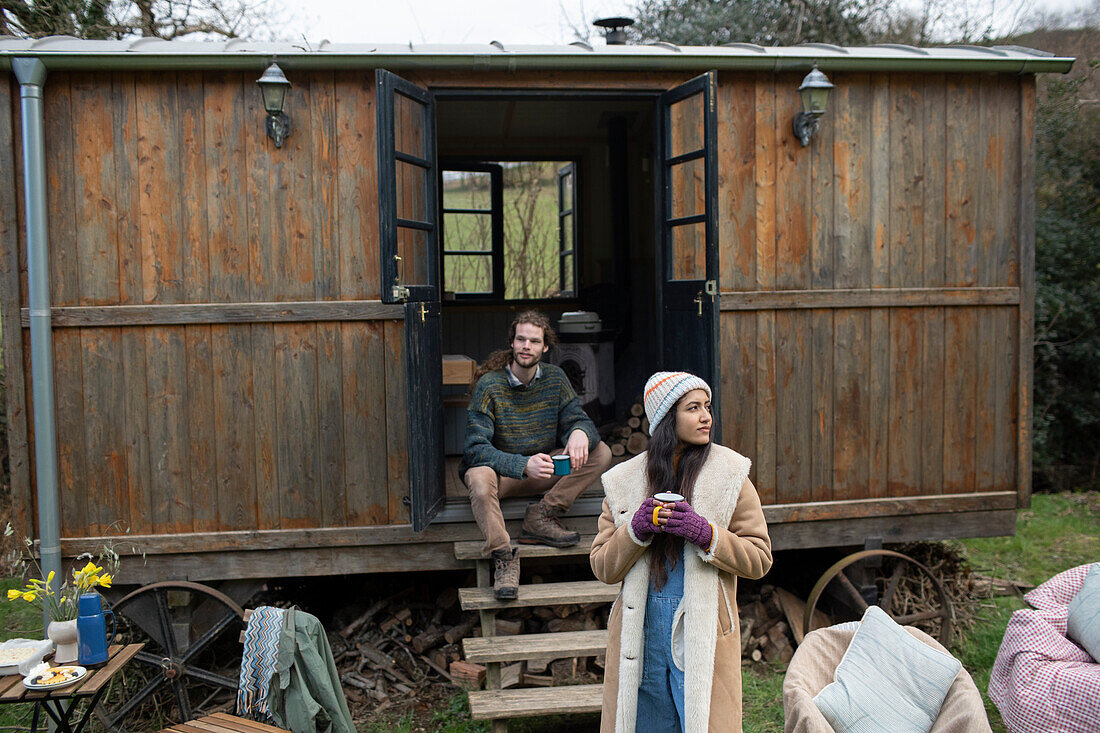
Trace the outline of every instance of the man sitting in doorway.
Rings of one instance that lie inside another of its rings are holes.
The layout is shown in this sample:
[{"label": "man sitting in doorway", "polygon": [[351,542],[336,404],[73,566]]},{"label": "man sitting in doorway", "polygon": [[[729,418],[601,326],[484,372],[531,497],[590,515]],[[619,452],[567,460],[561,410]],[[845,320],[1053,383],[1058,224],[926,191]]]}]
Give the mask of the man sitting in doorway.
[{"label": "man sitting in doorway", "polygon": [[[565,373],[557,366],[540,362],[557,338],[545,315],[529,310],[518,315],[510,326],[510,348],[494,352],[477,370],[469,407],[461,474],[469,492],[473,514],[486,540],[485,550],[494,560],[494,595],[499,599],[517,598],[520,560],[507,532],[500,505],[500,498],[543,494],[542,499],[527,506],[519,542],[568,547],[579,542],[579,533],[568,530],[558,518],[608,466],[612,455],[581,406]],[[566,476],[555,475],[551,455],[569,455],[571,472]]]}]

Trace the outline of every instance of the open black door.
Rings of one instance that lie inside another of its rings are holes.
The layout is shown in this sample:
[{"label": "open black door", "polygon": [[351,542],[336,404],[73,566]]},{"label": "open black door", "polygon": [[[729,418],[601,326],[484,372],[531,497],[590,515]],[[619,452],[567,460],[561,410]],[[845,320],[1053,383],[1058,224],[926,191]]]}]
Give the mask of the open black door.
[{"label": "open black door", "polygon": [[405,316],[409,470],[410,482],[409,506],[413,530],[420,531],[427,526],[443,504],[445,496],[443,450],[442,365],[440,314],[437,168],[434,99],[430,92],[384,70],[376,71],[379,204],[382,300],[389,303],[404,303]]},{"label": "open black door", "polygon": [[[661,369],[690,371],[705,379],[713,389],[712,408],[717,414],[720,382],[718,343],[718,263],[716,123],[716,72],[711,71],[662,94],[658,101],[656,131],[658,260],[658,336],[660,347]],[[713,439],[718,440],[721,422],[716,415]]]}]

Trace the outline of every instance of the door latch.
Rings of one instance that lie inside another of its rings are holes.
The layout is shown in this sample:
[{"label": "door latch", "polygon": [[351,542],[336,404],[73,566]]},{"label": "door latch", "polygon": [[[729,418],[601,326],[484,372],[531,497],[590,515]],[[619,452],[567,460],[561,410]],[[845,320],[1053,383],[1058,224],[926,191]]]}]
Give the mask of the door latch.
[{"label": "door latch", "polygon": [[426,316],[427,308],[425,304],[421,302],[420,307],[420,315],[422,324],[426,323]]},{"label": "door latch", "polygon": [[392,289],[392,296],[395,301],[404,301],[408,299],[410,295],[409,288],[401,285],[395,285]]},{"label": "door latch", "polygon": [[718,292],[716,280],[707,280],[704,285],[704,289],[706,294],[711,296],[715,296]]},{"label": "door latch", "polygon": [[699,291],[697,295],[694,299],[694,301],[697,305],[698,309],[698,316],[702,317],[703,313],[703,291]]}]

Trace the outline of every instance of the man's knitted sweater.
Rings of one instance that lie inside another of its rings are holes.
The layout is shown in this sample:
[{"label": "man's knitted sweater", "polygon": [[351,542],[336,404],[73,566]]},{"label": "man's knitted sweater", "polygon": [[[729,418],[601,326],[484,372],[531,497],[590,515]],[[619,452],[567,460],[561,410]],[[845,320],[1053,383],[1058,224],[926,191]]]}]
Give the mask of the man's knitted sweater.
[{"label": "man's knitted sweater", "polygon": [[502,476],[523,479],[528,458],[537,453],[547,453],[564,445],[573,429],[582,429],[589,438],[589,450],[594,449],[600,439],[593,422],[583,410],[567,377],[559,367],[543,363],[541,376],[527,386],[512,387],[505,368],[492,371],[481,377],[475,385],[469,404],[461,475],[470,467],[489,466]]}]

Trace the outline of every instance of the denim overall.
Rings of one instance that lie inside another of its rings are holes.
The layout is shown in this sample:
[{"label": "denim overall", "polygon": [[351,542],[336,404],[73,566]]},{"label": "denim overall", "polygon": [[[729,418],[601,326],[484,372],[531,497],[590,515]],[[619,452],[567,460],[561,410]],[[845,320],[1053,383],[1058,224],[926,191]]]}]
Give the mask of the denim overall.
[{"label": "denim overall", "polygon": [[658,592],[651,581],[646,604],[644,627],[645,638],[644,645],[643,672],[638,694],[636,733],[684,731],[684,672],[675,665],[672,650],[672,632],[675,615],[683,597],[684,587],[684,559],[682,555],[675,567],[669,570],[666,584]]}]

